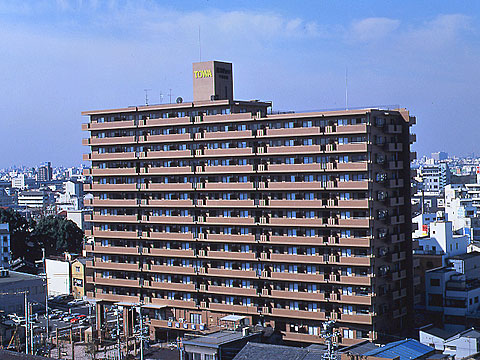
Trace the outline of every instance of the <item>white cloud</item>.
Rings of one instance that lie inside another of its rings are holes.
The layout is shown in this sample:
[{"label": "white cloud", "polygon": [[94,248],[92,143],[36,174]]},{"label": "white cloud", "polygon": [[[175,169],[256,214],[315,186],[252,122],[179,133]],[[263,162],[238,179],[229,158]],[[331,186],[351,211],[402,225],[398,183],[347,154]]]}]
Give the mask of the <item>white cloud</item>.
[{"label": "white cloud", "polygon": [[377,41],[386,37],[399,28],[400,24],[400,20],[383,17],[372,17],[360,20],[353,23],[349,32],[348,31],[348,35],[351,39],[363,42]]}]

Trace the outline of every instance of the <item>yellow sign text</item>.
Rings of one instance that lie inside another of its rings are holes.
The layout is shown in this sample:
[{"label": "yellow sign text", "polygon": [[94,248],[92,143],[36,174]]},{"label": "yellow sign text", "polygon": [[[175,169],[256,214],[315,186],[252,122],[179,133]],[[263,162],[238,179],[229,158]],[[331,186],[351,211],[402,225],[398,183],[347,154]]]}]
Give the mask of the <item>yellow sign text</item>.
[{"label": "yellow sign text", "polygon": [[201,70],[197,71],[194,71],[194,74],[195,78],[205,78],[212,77],[212,73],[211,70]]}]

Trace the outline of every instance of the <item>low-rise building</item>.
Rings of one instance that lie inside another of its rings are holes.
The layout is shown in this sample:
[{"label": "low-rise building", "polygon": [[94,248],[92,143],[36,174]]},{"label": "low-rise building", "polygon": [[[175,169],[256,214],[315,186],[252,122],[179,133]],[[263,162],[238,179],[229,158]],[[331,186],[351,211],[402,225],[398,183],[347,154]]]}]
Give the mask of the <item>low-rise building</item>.
[{"label": "low-rise building", "polygon": [[480,331],[472,328],[457,332],[453,332],[433,327],[430,325],[420,329],[419,334],[420,343],[432,347],[446,355],[455,356],[455,359],[462,359],[477,354],[480,350]]},{"label": "low-rise building", "polygon": [[478,313],[480,302],[480,279],[468,280],[466,275],[456,271],[453,267],[449,266],[427,271],[425,276],[426,310],[432,314],[432,319],[439,327],[443,324],[446,329],[451,330],[460,330],[464,329],[466,325],[478,318]]},{"label": "low-rise building", "polygon": [[45,306],[45,295],[44,278],[40,276],[8,270],[2,270],[0,273],[0,309],[6,314],[15,313],[24,315],[24,293],[27,292],[27,297],[28,301]]},{"label": "low-rise building", "polygon": [[64,258],[50,258],[46,260],[46,270],[48,286],[48,295],[51,296],[63,295],[67,295],[71,294],[71,283],[70,266],[70,262]]},{"label": "low-rise building", "polygon": [[86,262],[89,259],[81,257],[83,258],[78,258],[74,260],[71,264],[71,275],[72,279],[71,280],[72,294],[75,299],[81,299],[85,297],[86,293],[89,288],[87,288],[87,276],[92,276],[92,273],[87,273]]}]

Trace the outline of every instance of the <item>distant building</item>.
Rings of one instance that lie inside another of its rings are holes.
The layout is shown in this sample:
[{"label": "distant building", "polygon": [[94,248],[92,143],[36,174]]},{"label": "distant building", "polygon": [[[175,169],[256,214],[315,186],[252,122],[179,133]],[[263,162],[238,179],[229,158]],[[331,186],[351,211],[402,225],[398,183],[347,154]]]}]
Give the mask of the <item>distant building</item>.
[{"label": "distant building", "polygon": [[38,168],[37,177],[37,181],[42,182],[51,181],[53,177],[53,171],[51,166],[51,162],[45,162]]},{"label": "distant building", "polygon": [[30,187],[35,184],[35,180],[27,177],[27,175],[22,173],[17,176],[13,177],[12,176],[11,184],[12,188],[16,188],[22,190],[23,190]]},{"label": "distant building", "polygon": [[449,159],[448,158],[448,153],[446,152],[435,152],[431,154],[432,159],[437,162],[441,161]]},{"label": "distant building", "polygon": [[429,224],[429,236],[422,237],[418,238],[418,247],[414,250],[414,254],[435,254],[442,255],[444,259],[454,256],[466,253],[469,242],[469,235],[458,235],[453,232],[452,222],[448,221],[434,221]]},{"label": "distant building", "polygon": [[27,208],[36,209],[44,209],[53,202],[53,195],[51,192],[42,190],[32,190],[28,191],[23,191],[19,193],[18,198],[18,206]]},{"label": "distant building", "polygon": [[14,205],[15,203],[15,197],[8,194],[6,190],[2,188],[0,188],[0,207],[10,207]]},{"label": "distant building", "polygon": [[11,245],[10,238],[9,224],[4,222],[4,224],[0,224],[0,268],[8,268],[11,260],[10,243]]},{"label": "distant building", "polygon": [[439,164],[424,166],[421,169],[421,176],[423,180],[423,190],[428,193],[439,193],[443,190],[446,185],[450,183],[450,171],[447,163],[441,163]]}]

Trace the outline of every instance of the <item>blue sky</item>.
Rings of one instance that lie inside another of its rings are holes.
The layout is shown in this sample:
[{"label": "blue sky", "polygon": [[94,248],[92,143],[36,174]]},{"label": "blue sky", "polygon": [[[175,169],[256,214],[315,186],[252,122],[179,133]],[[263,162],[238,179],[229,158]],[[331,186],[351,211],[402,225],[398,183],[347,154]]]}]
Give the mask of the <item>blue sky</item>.
[{"label": "blue sky", "polygon": [[144,89],[152,89],[149,93],[150,103],[166,102],[170,88],[174,98],[180,96],[187,100],[192,98],[191,63],[199,60],[198,30],[200,26],[202,60],[221,60],[234,62],[235,98],[272,100],[275,110],[307,110],[337,108],[345,106],[345,72],[348,67],[349,107],[397,104],[407,108],[419,119],[413,131],[417,133],[417,143],[413,148],[421,155],[440,150],[457,155],[480,153],[478,142],[480,63],[480,1],[252,1],[102,1],[98,0],[44,1],[0,1],[0,87],[2,112],[0,138],[0,167],[19,165],[33,166],[43,161],[69,166],[81,163],[81,154],[89,151],[81,146],[81,123],[88,120],[80,115],[81,110],[120,107],[144,103]]}]

